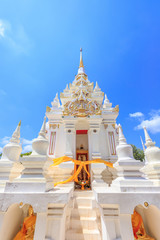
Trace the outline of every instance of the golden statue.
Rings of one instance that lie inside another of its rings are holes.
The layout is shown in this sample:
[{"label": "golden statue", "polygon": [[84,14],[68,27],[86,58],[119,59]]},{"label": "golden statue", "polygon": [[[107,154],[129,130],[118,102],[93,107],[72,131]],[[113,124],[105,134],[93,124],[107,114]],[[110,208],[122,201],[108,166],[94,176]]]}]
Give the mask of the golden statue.
[{"label": "golden statue", "polygon": [[133,213],[131,218],[132,222],[133,231],[134,235],[134,239],[137,240],[155,240],[155,239],[147,235],[144,227],[143,220],[140,214],[134,210],[134,213]]},{"label": "golden statue", "polygon": [[36,221],[36,216],[34,214],[33,208],[31,205],[29,208],[29,216],[24,219],[23,225],[21,229],[13,240],[33,240],[34,236],[35,227]]}]

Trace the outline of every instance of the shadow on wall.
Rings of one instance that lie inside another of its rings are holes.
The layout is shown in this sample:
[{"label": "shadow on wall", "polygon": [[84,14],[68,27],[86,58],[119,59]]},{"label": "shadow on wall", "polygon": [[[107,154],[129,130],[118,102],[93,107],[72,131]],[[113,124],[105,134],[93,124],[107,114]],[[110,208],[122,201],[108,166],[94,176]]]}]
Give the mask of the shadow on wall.
[{"label": "shadow on wall", "polygon": [[[18,238],[15,239],[20,239],[25,236],[25,230],[27,234],[30,234],[34,236],[34,232],[36,219],[36,215],[33,213],[33,209],[31,205],[27,204],[26,204],[22,206],[20,204],[16,203],[17,204],[13,204],[9,207],[4,216],[2,225],[0,231],[0,239],[7,240],[13,240],[17,235],[18,233]],[[23,231],[20,230],[22,229]],[[24,232],[23,234],[21,233]],[[29,229],[29,233],[28,231]]]}]

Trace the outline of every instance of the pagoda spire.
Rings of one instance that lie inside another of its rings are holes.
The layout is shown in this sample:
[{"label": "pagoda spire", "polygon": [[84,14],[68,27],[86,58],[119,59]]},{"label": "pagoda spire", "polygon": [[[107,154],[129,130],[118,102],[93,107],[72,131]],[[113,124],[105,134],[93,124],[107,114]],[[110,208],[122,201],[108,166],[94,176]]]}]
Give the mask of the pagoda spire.
[{"label": "pagoda spire", "polygon": [[84,67],[82,55],[82,48],[80,48],[80,62],[78,71],[78,75],[80,73],[84,73]]},{"label": "pagoda spire", "polygon": [[146,143],[145,144],[147,147],[151,147],[155,145],[155,142],[153,142],[148,133],[146,127],[142,127],[144,128],[145,139]]},{"label": "pagoda spire", "polygon": [[127,144],[126,139],[123,133],[122,127],[119,123],[119,145],[122,145]]},{"label": "pagoda spire", "polygon": [[84,68],[82,54],[82,48],[80,48],[80,61],[79,68]]}]

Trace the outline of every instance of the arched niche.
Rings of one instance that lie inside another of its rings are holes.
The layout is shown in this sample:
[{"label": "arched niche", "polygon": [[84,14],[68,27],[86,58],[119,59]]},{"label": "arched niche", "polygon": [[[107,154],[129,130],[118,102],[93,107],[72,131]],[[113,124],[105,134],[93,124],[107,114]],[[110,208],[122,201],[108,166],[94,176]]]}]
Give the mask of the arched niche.
[{"label": "arched niche", "polygon": [[28,204],[24,204],[22,207],[19,203],[14,203],[16,204],[12,204],[7,210],[4,216],[2,225],[0,231],[0,239],[7,240],[13,240],[16,235],[21,229],[23,225],[24,220],[27,216],[28,218],[28,213],[29,207],[32,205]]},{"label": "arched niche", "polygon": [[146,204],[146,206],[138,205],[136,206],[134,210],[142,217],[143,222],[146,233],[151,239],[160,240],[160,229],[159,225],[160,221],[160,209],[158,208],[154,205],[150,205]]}]

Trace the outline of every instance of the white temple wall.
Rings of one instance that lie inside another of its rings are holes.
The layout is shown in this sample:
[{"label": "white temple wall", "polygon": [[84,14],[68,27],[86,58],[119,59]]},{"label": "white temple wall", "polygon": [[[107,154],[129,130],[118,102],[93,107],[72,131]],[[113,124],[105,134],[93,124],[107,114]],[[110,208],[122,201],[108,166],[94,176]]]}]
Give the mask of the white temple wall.
[{"label": "white temple wall", "polygon": [[35,227],[34,240],[44,240],[45,238],[46,232],[47,218],[47,214],[46,212],[44,213],[37,213],[36,225]]},{"label": "white temple wall", "polygon": [[[65,205],[57,204],[56,206],[51,204],[49,204],[48,209],[47,222],[46,226],[46,230],[45,239],[51,240],[49,239],[60,240],[65,240],[65,225],[66,217],[67,207],[63,206]],[[42,240],[37,238],[33,240]]]},{"label": "white temple wall", "polygon": [[2,224],[0,230],[0,239],[7,240],[13,240],[13,239],[20,229],[20,226],[23,222],[23,211],[19,206],[19,204],[14,204],[10,206],[7,211],[4,215]]},{"label": "white temple wall", "polygon": [[3,223],[5,212],[0,212],[0,230],[1,228]]}]

